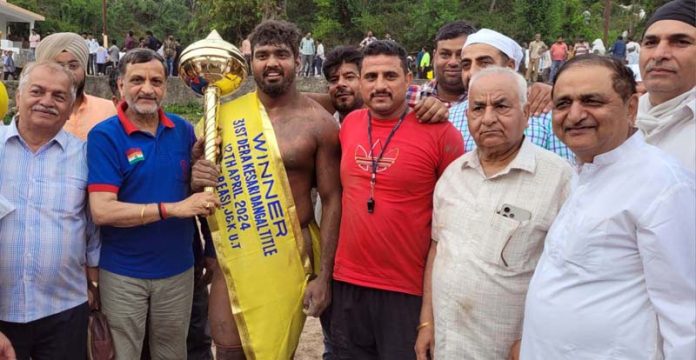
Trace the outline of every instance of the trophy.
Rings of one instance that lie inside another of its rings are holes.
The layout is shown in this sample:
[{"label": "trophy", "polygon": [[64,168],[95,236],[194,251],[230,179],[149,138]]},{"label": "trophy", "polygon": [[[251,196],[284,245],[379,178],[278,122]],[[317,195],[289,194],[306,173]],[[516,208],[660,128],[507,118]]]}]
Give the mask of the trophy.
[{"label": "trophy", "polygon": [[[204,96],[204,139],[205,159],[216,163],[215,141],[217,136],[217,110],[221,97],[231,94],[240,88],[247,76],[247,69],[246,60],[238,48],[222,39],[217,31],[213,30],[206,38],[193,43],[184,49],[180,57],[179,74],[183,81],[196,93]],[[206,187],[205,192],[214,192],[213,187]]]}]

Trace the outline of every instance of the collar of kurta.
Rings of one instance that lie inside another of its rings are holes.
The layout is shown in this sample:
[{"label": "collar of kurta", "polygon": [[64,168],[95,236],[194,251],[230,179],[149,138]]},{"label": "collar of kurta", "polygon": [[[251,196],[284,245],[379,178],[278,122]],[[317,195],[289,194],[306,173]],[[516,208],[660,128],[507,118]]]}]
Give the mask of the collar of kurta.
[{"label": "collar of kurta", "polygon": [[[139,130],[127,116],[126,112],[128,105],[125,101],[121,101],[117,107],[118,117],[124,129],[129,136],[133,133]],[[174,128],[174,123],[169,119],[161,108],[159,108],[158,111],[159,120],[162,125],[168,128]]]},{"label": "collar of kurta", "polygon": [[645,142],[642,132],[635,129],[634,133],[619,146],[607,152],[595,156],[592,163],[582,163],[579,158],[577,158],[578,162],[576,166],[580,171],[584,168],[591,168],[609,165],[616,162],[625,157],[632,157],[639,153],[638,147]]}]

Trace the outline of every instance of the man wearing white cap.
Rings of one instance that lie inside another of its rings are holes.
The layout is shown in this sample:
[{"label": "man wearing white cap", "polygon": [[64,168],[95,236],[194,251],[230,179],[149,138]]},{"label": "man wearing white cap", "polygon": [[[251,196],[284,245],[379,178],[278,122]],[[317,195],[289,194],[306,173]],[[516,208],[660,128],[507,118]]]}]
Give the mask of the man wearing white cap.
[{"label": "man wearing white cap", "polygon": [[[482,29],[468,37],[461,52],[462,66],[462,80],[467,88],[469,81],[474,74],[491,65],[506,67],[517,70],[523,57],[522,48],[512,39],[498,32],[488,29]],[[558,155],[571,161],[575,158],[572,152],[553,133],[551,122],[551,112],[547,112],[540,115],[529,117],[528,126],[525,130],[525,136],[529,138],[531,142]],[[467,124],[467,111],[469,104],[468,100],[451,108],[449,121],[463,134],[466,152],[469,152],[475,148],[475,143]]]}]

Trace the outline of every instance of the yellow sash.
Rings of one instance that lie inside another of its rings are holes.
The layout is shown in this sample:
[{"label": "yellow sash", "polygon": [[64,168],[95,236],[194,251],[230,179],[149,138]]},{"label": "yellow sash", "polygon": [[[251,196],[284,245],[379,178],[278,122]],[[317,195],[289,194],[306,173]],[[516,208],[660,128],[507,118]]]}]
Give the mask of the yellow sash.
[{"label": "yellow sash", "polygon": [[291,359],[299,341],[305,319],[302,309],[302,301],[307,280],[312,271],[306,251],[292,193],[271,122],[255,91],[223,105],[219,109],[222,140],[221,176],[216,189],[223,206],[215,214],[220,233],[214,240],[217,257],[228,287],[231,306],[247,359],[270,360]]}]

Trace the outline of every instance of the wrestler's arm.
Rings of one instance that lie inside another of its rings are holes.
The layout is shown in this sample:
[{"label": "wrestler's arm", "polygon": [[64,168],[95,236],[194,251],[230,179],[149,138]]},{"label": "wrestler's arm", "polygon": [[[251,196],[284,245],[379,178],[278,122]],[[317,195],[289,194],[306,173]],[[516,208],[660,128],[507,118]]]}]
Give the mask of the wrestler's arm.
[{"label": "wrestler's arm", "polygon": [[320,230],[321,244],[320,270],[316,278],[308,284],[304,300],[305,308],[309,309],[308,315],[319,316],[330,303],[330,282],[332,278],[334,259],[338,237],[341,213],[341,198],[342,190],[340,180],[340,145],[338,137],[338,126],[329,114],[321,112],[321,119],[317,134],[317,141],[318,145],[315,163],[318,195],[321,197],[322,207],[321,226]]},{"label": "wrestler's arm", "polygon": [[337,112],[333,105],[329,94],[325,93],[302,93],[316,102],[320,105],[330,114]]},{"label": "wrestler's arm", "polygon": [[[440,123],[448,120],[448,107],[441,101],[434,97],[426,97],[419,100],[414,104],[413,108],[419,121],[423,123]],[[328,112],[332,115],[336,110],[331,101],[330,95],[325,93],[302,93],[319,104]]]}]

